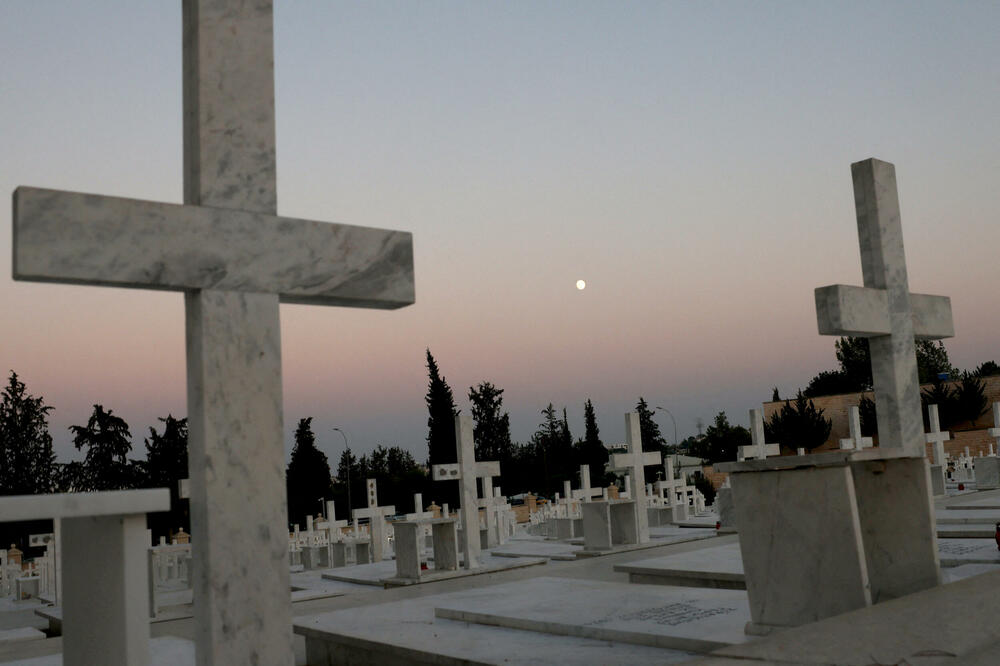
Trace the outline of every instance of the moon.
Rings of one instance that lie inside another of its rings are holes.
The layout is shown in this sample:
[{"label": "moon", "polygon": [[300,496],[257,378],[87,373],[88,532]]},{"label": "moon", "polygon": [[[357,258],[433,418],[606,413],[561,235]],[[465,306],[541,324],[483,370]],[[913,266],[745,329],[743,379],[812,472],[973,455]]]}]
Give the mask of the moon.
[{"label": "moon", "polygon": [[586,283],[584,280],[580,279],[576,281],[576,288],[579,290],[584,290],[586,287]]}]

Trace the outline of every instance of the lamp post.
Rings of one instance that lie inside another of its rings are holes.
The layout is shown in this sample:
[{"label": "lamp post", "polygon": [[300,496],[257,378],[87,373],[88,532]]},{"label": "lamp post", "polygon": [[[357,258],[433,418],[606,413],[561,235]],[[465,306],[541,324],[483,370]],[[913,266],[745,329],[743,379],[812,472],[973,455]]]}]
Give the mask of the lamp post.
[{"label": "lamp post", "polygon": [[351,512],[352,508],[351,503],[351,482],[350,484],[351,469],[349,447],[346,434],[340,427],[333,427],[332,430],[340,433],[344,439],[345,447],[345,451],[348,452],[347,461],[347,492],[348,520],[351,520]]},{"label": "lamp post", "polygon": [[677,426],[676,421],[674,417],[670,411],[661,406],[657,406],[655,409],[663,411],[669,415],[671,419],[673,424],[674,434],[674,447],[678,446],[679,443],[677,433]]},{"label": "lamp post", "polygon": [[320,504],[320,508],[319,513],[320,518],[324,518],[323,512],[324,510],[324,498],[320,497],[318,500]]}]

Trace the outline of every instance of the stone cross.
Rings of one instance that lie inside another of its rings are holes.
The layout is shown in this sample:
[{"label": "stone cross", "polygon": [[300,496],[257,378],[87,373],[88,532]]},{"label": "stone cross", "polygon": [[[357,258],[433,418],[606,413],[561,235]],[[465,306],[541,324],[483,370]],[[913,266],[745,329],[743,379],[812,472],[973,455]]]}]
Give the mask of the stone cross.
[{"label": "stone cross", "polygon": [[473,424],[470,416],[460,414],[455,416],[457,463],[432,465],[432,478],[436,481],[456,480],[460,481],[461,519],[463,527],[462,544],[465,555],[464,568],[469,569],[478,568],[481,549],[479,529],[477,478],[489,479],[492,488],[492,476],[500,476],[500,466],[498,461],[476,462],[475,457],[475,447],[473,435]]},{"label": "stone cross", "polygon": [[[1000,443],[1000,402],[994,402],[992,405],[992,410],[994,423],[994,427],[990,428],[988,431],[989,436],[995,438]],[[990,455],[993,455],[993,444],[990,444],[991,450]]]},{"label": "stone cross", "polygon": [[630,499],[634,502],[633,506],[639,543],[648,541],[649,535],[647,505],[645,498],[645,484],[644,465],[659,465],[662,460],[660,452],[656,451],[646,452],[642,451],[641,432],[639,416],[636,412],[625,413],[626,445],[626,452],[612,454],[610,458],[610,468],[614,471],[630,471],[629,480]]},{"label": "stone cross", "polygon": [[873,439],[870,437],[863,437],[861,433],[860,418],[860,411],[858,406],[850,406],[848,409],[849,437],[841,439],[839,441],[841,449],[848,449],[861,450],[864,448],[873,446]]},{"label": "stone cross", "polygon": [[933,464],[944,466],[947,464],[944,448],[944,442],[950,440],[950,434],[946,431],[941,431],[940,427],[938,405],[928,405],[928,412],[930,431],[926,433],[926,443],[933,443]]},{"label": "stone cross", "polygon": [[293,652],[286,541],[287,525],[280,346],[279,302],[393,309],[414,303],[412,239],[409,233],[277,217],[276,184],[272,1],[190,0],[183,3],[184,205],[21,187],[13,193],[13,279],[184,292],[185,302],[192,531],[195,542],[193,589],[198,664],[291,663]]},{"label": "stone cross", "polygon": [[869,342],[880,443],[880,447],[905,451],[909,455],[922,458],[925,454],[918,378],[914,339],[943,339],[954,335],[950,298],[909,293],[907,274],[894,166],[890,163],[869,159],[852,165],[852,171],[864,287],[834,285],[815,289],[815,297],[819,334],[867,337]]},{"label": "stone cross", "polygon": [[598,497],[602,497],[606,491],[602,488],[592,488],[591,484],[589,464],[582,464],[579,473],[581,487],[573,492],[573,497],[577,499],[581,499],[585,502],[589,502]]},{"label": "stone cross", "polygon": [[750,430],[752,441],[752,445],[748,447],[744,446],[739,447],[738,454],[739,460],[756,459],[765,459],[771,456],[776,456],[780,454],[780,445],[765,443],[765,439],[763,421],[763,415],[762,410],[758,409],[749,409],[750,421]]},{"label": "stone cross", "polygon": [[354,509],[352,513],[353,519],[357,522],[359,518],[369,518],[369,530],[371,541],[372,561],[376,563],[383,561],[385,547],[388,537],[386,527],[385,518],[395,514],[395,505],[378,506],[377,491],[377,479],[366,479],[367,491],[367,508]]},{"label": "stone cross", "polygon": [[674,475],[673,458],[668,456],[664,462],[664,479],[657,482],[656,487],[660,494],[665,497],[667,505],[671,506],[677,503],[676,493],[678,489],[686,485],[686,479],[675,479]]}]

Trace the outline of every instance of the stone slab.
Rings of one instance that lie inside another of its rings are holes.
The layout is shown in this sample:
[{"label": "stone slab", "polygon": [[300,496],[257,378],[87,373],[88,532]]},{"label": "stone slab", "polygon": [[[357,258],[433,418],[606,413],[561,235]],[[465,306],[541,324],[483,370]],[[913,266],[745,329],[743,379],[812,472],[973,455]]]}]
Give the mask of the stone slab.
[{"label": "stone slab", "polygon": [[542,541],[511,541],[506,544],[494,548],[489,551],[494,557],[544,557],[555,560],[576,560],[576,552],[582,550],[582,546],[569,544],[564,542]]},{"label": "stone slab", "polygon": [[974,460],[976,485],[979,490],[995,489],[1000,488],[1000,458],[992,456],[986,457],[976,457]]},{"label": "stone slab", "polygon": [[1000,510],[1000,497],[992,496],[993,497],[965,500],[946,506],[946,510]]},{"label": "stone slab", "polygon": [[1000,564],[1000,551],[994,541],[985,539],[963,538],[955,539],[938,539],[939,556],[943,566],[959,566],[965,564]]},{"label": "stone slab", "polygon": [[585,547],[577,552],[577,557],[597,557],[625,552],[638,551],[669,545],[712,538],[717,537],[715,529],[683,528],[675,526],[649,527],[650,542],[638,544],[620,544],[606,550],[589,550]]},{"label": "stone slab", "polygon": [[294,620],[293,631],[306,638],[307,660],[311,666],[324,666],[347,663],[378,664],[382,666],[401,666],[413,664],[433,664],[437,666],[469,666],[473,664],[492,664],[508,666],[563,666],[567,664],[602,666],[619,663],[640,664],[670,664],[688,661],[695,657],[694,653],[629,644],[538,633],[452,621],[434,617],[434,606],[453,595],[435,595],[413,599],[341,610]]},{"label": "stone slab", "polygon": [[972,577],[1000,570],[1000,561],[994,564],[978,563],[968,564],[952,567],[946,567],[942,569],[942,583],[952,583]]},{"label": "stone slab", "polygon": [[746,585],[739,543],[734,543],[682,553],[635,561],[614,566],[614,571],[629,574],[629,582],[638,583],[727,589],[746,590]]},{"label": "stone slab", "polygon": [[987,524],[993,526],[1000,521],[1000,509],[973,509],[962,507],[949,507],[945,509],[938,509],[935,514],[936,521],[939,527],[942,525],[963,524]]},{"label": "stone slab", "polygon": [[5,522],[45,519],[55,519],[123,515],[144,514],[170,510],[169,490],[164,488],[151,489],[35,495],[9,496],[0,498],[0,514]]},{"label": "stone slab", "polygon": [[435,604],[435,615],[439,618],[580,638],[617,641],[655,647],[703,652],[750,640],[743,628],[750,617],[746,592],[640,585],[623,585],[611,582],[543,577],[500,585],[463,591]]},{"label": "stone slab", "polygon": [[[195,647],[193,641],[173,636],[163,636],[150,639],[150,666],[186,666],[195,664]],[[63,666],[63,657],[62,653],[28,658],[21,658],[0,663],[22,666]]]},{"label": "stone slab", "polygon": [[34,627],[20,627],[10,629],[0,630],[0,644],[40,640],[44,640],[46,636],[44,632]]},{"label": "stone slab", "polygon": [[494,556],[487,552],[482,552],[479,557],[480,567],[472,570],[461,569],[441,572],[429,571],[418,580],[402,579],[397,578],[395,562],[390,560],[329,570],[321,573],[325,580],[383,587],[388,586],[400,586],[418,584],[448,579],[491,573],[547,563],[548,559],[544,557],[521,557],[515,558]]}]

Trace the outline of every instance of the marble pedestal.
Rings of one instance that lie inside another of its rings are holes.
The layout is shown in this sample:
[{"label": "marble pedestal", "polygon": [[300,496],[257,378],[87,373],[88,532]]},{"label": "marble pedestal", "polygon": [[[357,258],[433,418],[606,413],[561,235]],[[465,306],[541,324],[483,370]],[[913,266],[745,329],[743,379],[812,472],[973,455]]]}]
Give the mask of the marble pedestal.
[{"label": "marble pedestal", "polygon": [[583,535],[586,550],[609,550],[616,545],[638,543],[638,529],[635,518],[634,502],[630,500],[608,500],[585,503],[582,505],[583,519]]},{"label": "marble pedestal", "polygon": [[719,519],[720,527],[727,528],[734,527],[735,523],[734,508],[731,487],[723,487],[718,489],[714,503]]},{"label": "marble pedestal", "polygon": [[1000,488],[1000,458],[991,456],[986,457],[978,457],[974,458],[975,476],[978,490],[983,490]]},{"label": "marble pedestal", "polygon": [[945,482],[945,471],[942,465],[930,465],[929,468],[930,474],[931,488],[932,496],[939,497],[946,495]]},{"label": "marble pedestal", "polygon": [[305,570],[323,569],[331,567],[330,546],[308,546],[302,549],[300,556],[302,564]]},{"label": "marble pedestal", "polygon": [[551,521],[554,523],[555,531],[554,537],[561,540],[573,538],[575,536],[574,529],[575,520],[571,518],[556,518]]},{"label": "marble pedestal", "polygon": [[738,528],[752,618],[747,633],[768,633],[771,629],[801,625],[936,586],[940,580],[928,464],[924,457],[895,456],[876,450],[826,452],[820,454],[720,464],[719,469],[731,473],[735,523]]},{"label": "marble pedestal", "polygon": [[432,527],[432,545],[434,556],[434,571],[458,570],[458,543],[456,519],[442,518],[423,521],[403,521],[394,524],[397,578],[405,580],[419,580],[422,576],[421,560],[418,545],[423,533],[424,526],[429,523]]},{"label": "marble pedestal", "polygon": [[647,519],[650,527],[654,527],[665,526],[671,524],[673,520],[673,512],[672,507],[667,506],[647,507]]}]

